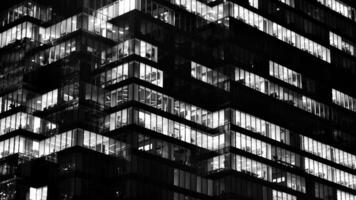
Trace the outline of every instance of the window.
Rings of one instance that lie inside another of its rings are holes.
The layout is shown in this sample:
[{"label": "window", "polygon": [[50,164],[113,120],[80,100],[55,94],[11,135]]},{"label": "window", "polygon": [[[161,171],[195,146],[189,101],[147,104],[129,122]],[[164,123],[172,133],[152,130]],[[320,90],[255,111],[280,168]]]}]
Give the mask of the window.
[{"label": "window", "polygon": [[37,188],[30,187],[29,192],[29,200],[47,200],[47,191],[48,189],[46,185],[45,187]]},{"label": "window", "polygon": [[355,98],[351,96],[334,89],[332,89],[332,99],[333,103],[334,103],[347,109],[352,111],[356,112],[356,98]]},{"label": "window", "polygon": [[272,61],[270,61],[269,64],[269,75],[270,75],[285,82],[297,87],[302,88],[302,75],[279,64]]},{"label": "window", "polygon": [[191,76],[196,79],[209,84],[223,89],[227,91],[229,91],[229,87],[228,78],[227,76],[221,73],[215,71],[211,69],[192,61],[191,64]]},{"label": "window", "polygon": [[160,87],[163,87],[163,71],[155,68],[143,63],[139,63],[139,77],[140,79],[151,83]]}]

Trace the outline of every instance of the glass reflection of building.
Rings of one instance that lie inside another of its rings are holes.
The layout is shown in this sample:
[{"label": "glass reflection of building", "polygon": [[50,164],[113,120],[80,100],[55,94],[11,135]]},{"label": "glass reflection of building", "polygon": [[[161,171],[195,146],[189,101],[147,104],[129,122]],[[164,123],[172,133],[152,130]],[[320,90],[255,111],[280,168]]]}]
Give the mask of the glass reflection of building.
[{"label": "glass reflection of building", "polygon": [[182,200],[230,199],[259,200],[356,200],[356,137],[354,133],[356,126],[355,58],[356,26],[355,3],[348,0],[249,0],[244,1],[186,0],[49,0],[4,0],[0,18],[0,199],[50,200],[55,199],[147,199]]}]

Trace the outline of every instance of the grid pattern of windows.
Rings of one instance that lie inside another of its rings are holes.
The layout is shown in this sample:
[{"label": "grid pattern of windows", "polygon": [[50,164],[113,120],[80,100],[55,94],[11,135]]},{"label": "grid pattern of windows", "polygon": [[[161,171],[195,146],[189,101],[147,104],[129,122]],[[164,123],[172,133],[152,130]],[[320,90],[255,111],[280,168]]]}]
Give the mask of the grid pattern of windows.
[{"label": "grid pattern of windows", "polygon": [[126,156],[126,149],[127,145],[124,143],[105,136],[81,129],[75,129],[66,132],[55,135],[39,142],[39,151],[38,156],[42,157],[74,146],[81,146],[107,155],[120,156]]},{"label": "grid pattern of windows", "polygon": [[54,106],[58,103],[58,89],[54,89],[56,90],[51,91],[39,96],[32,99],[28,102],[29,107],[30,107],[36,110],[40,110],[42,111],[48,108],[50,108]]},{"label": "grid pattern of windows", "polygon": [[276,190],[272,190],[272,200],[297,200],[297,197],[293,195],[291,195],[287,193]]},{"label": "grid pattern of windows", "polygon": [[0,47],[3,47],[9,45],[9,44],[14,42],[17,40],[21,40],[25,38],[31,39],[33,41],[38,41],[40,40],[38,32],[39,27],[36,25],[29,22],[24,22],[9,29],[1,33],[0,34]]},{"label": "grid pattern of windows", "polygon": [[27,16],[35,18],[40,20],[44,22],[46,22],[52,19],[52,8],[46,7],[29,0],[26,0],[21,3],[14,6],[10,8],[6,11],[1,14],[2,20],[0,23],[3,27],[4,26],[13,22],[25,16]]},{"label": "grid pattern of windows", "polygon": [[112,113],[108,116],[105,119],[105,128],[103,129],[107,130],[112,131],[119,128],[124,126],[128,124],[128,109],[125,109]]},{"label": "grid pattern of windows", "polygon": [[337,12],[346,17],[354,20],[354,14],[355,10],[351,7],[346,4],[345,3],[338,0],[317,0],[318,2]]},{"label": "grid pattern of windows", "polygon": [[204,82],[210,84],[219,88],[222,88],[228,91],[229,91],[228,77],[225,75],[216,71],[199,64],[194,62],[191,62],[191,76],[194,78]]},{"label": "grid pattern of windows", "polygon": [[341,165],[352,168],[352,169],[356,169],[356,155],[351,154],[339,149],[326,144],[324,144],[313,139],[309,138],[305,136],[299,136],[301,137],[300,142],[301,140],[301,149],[318,156],[319,157],[329,160]]},{"label": "grid pattern of windows", "polygon": [[340,36],[332,32],[329,32],[330,41],[330,45],[335,47],[349,54],[354,56],[355,54],[355,48],[353,44],[352,43],[345,40]]},{"label": "grid pattern of windows", "polygon": [[352,174],[346,172],[327,165],[311,159],[307,158],[304,159],[305,167],[305,171],[308,173],[330,181],[348,187],[352,189],[356,189],[356,176]]},{"label": "grid pattern of windows", "polygon": [[[222,0],[122,0],[84,1],[82,5],[76,4],[67,11],[65,7],[72,2],[54,0],[45,4],[59,7],[54,14],[51,7],[39,5],[31,0],[22,2],[0,14],[1,22],[0,47],[5,56],[0,57],[0,137],[0,174],[13,177],[18,164],[12,164],[6,159],[17,159],[22,163],[37,158],[61,162],[68,158],[74,164],[66,164],[60,172],[72,177],[71,170],[91,169],[83,164],[88,154],[93,153],[105,160],[116,159],[93,175],[103,181],[101,174],[127,177],[126,171],[139,179],[118,185],[117,189],[105,188],[118,198],[137,198],[152,192],[171,200],[186,199],[243,198],[253,200],[293,200],[314,198],[324,200],[356,200],[356,155],[348,152],[352,147],[353,114],[342,108],[356,112],[356,98],[330,87],[345,88],[344,82],[335,85],[330,81],[342,79],[343,71],[337,72],[336,65],[351,69],[355,53],[354,29],[346,26],[356,22],[355,9],[340,0],[267,0]],[[41,200],[52,195],[51,183],[34,186],[30,184],[25,192],[28,199]],[[85,180],[88,173],[84,172],[78,186],[92,187]],[[0,195],[12,193],[3,190],[4,184],[0,184]],[[233,34],[243,29],[248,29],[249,34]],[[100,181],[92,185],[101,192]],[[65,198],[72,198],[71,194],[61,194]],[[291,112],[296,108],[300,109],[297,114]],[[257,102],[267,104],[254,107]],[[78,149],[86,149],[83,155]],[[188,90],[187,95],[178,93]],[[324,139],[317,136],[330,135]],[[74,153],[75,159],[67,155]],[[82,10],[69,17],[76,10]],[[166,189],[159,188],[166,183]],[[295,59],[285,60],[294,55]],[[263,106],[273,106],[266,110]]]},{"label": "grid pattern of windows", "polygon": [[315,56],[329,63],[331,62],[330,55],[330,50],[327,48],[303,36],[280,25],[257,14],[243,7],[233,3],[229,2],[227,3],[231,5],[232,10],[230,16],[239,19],[248,24],[268,34],[277,38],[282,41],[287,43],[297,48],[307,52],[310,54]]},{"label": "grid pattern of windows", "polygon": [[238,155],[232,155],[232,169],[264,180],[285,186],[294,190],[299,191],[304,193],[306,192],[305,183],[305,178],[299,176],[283,170],[269,166],[260,162]]},{"label": "grid pattern of windows", "polygon": [[325,104],[319,102],[306,96],[296,92],[292,90],[278,85],[262,77],[242,69],[236,68],[235,71],[235,81],[246,86],[265,94],[267,94],[272,97],[283,101],[303,110],[311,113],[322,118],[329,119],[330,108]]},{"label": "grid pattern of windows", "polygon": [[271,61],[269,63],[269,75],[270,75],[285,82],[290,84],[299,88],[302,88],[302,75],[290,69],[275,62]]},{"label": "grid pattern of windows", "polygon": [[131,68],[131,63],[125,63],[112,68],[111,68],[103,72],[99,75],[99,79],[98,81],[101,86],[104,87],[114,84],[127,79],[129,74],[128,75],[129,64]]},{"label": "grid pattern of windows", "polygon": [[4,157],[18,153],[30,158],[37,157],[39,152],[39,142],[35,140],[29,139],[21,136],[17,136],[1,141],[0,144],[0,158],[4,158]]},{"label": "grid pattern of windows", "polygon": [[338,190],[337,191],[337,200],[356,200],[356,195],[355,195],[345,192]]},{"label": "grid pattern of windows", "polygon": [[212,112],[202,108],[184,102],[163,94],[154,90],[141,86],[134,85],[134,92],[135,100],[158,109],[178,116],[210,128],[216,128],[225,124],[228,122],[226,117],[225,117],[227,110],[223,110]]},{"label": "grid pattern of windows", "polygon": [[41,51],[35,55],[33,57],[31,61],[36,64],[40,66],[44,66],[52,63],[62,59],[68,56],[73,52],[77,51],[77,48],[76,43],[77,43],[76,39],[71,39],[69,40],[61,43],[51,47],[45,50]]},{"label": "grid pattern of windows", "polygon": [[152,61],[157,62],[158,51],[157,47],[147,42],[141,40],[135,39],[131,39],[123,42],[117,45],[102,52],[101,53],[102,64],[104,65],[118,60],[133,54],[138,55],[142,57]]},{"label": "grid pattern of windows", "polygon": [[148,82],[158,86],[161,87],[163,87],[163,71],[155,68],[143,63],[140,63],[139,73],[140,75],[139,77],[140,79]]},{"label": "grid pattern of windows", "polygon": [[114,2],[96,10],[94,13],[94,16],[105,19],[106,21],[116,17],[124,14],[132,10],[139,8],[138,5],[140,5],[139,2],[140,4],[139,0],[120,0],[118,1],[114,1]]},{"label": "grid pattern of windows", "polygon": [[266,121],[262,119],[243,112],[237,110],[233,112],[232,121],[231,123],[240,127],[262,135],[270,138],[279,142],[281,142],[285,144],[290,144],[290,132],[289,130],[274,124]]},{"label": "grid pattern of windows", "polygon": [[106,107],[114,107],[122,104],[123,103],[127,102],[129,98],[129,92],[128,94],[129,88],[128,86],[124,86],[110,91],[105,92],[105,99],[104,97],[105,102],[104,102]]},{"label": "grid pattern of windows", "polygon": [[30,114],[19,112],[19,113],[0,119],[0,135],[1,135],[17,130],[22,129],[38,134],[43,134],[47,132],[49,132],[55,129],[56,125],[40,118],[32,115]]},{"label": "grid pattern of windows", "polygon": [[192,154],[190,149],[168,142],[143,135],[139,134],[138,137],[138,150],[147,152],[151,154],[159,156],[163,158],[171,160],[184,165],[191,166],[191,154]]},{"label": "grid pattern of windows", "polygon": [[5,112],[19,106],[24,105],[26,104],[32,93],[24,89],[19,89],[15,91],[2,96],[1,98],[0,96],[0,112]]},{"label": "grid pattern of windows", "polygon": [[332,89],[332,99],[333,103],[334,103],[347,109],[352,111],[356,112],[356,98],[353,97],[339,91],[334,89]]}]

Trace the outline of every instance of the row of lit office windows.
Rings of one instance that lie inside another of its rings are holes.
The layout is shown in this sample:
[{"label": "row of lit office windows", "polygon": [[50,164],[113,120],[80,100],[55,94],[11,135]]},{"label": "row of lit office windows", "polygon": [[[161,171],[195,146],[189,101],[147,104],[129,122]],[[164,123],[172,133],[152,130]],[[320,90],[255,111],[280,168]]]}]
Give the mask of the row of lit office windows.
[{"label": "row of lit office windows", "polygon": [[22,88],[7,94],[0,97],[0,113],[5,112],[11,109],[21,105],[25,105],[25,104],[27,101],[33,94],[30,92]]},{"label": "row of lit office windows", "polygon": [[[320,103],[310,98],[305,96],[286,88],[280,86],[260,76],[256,75],[252,73],[239,68],[235,68],[235,81],[236,81],[242,84],[260,92],[267,94],[273,97],[286,102],[306,111],[323,118],[328,118],[330,110],[328,106],[322,103]],[[214,70],[209,69],[196,63],[192,62],[192,77],[197,78],[197,79],[211,84],[209,81],[209,72],[213,75]],[[302,85],[301,75],[294,72],[295,78],[293,78],[293,73],[291,70],[292,80],[296,80],[296,85],[301,87]],[[229,84],[212,84],[213,85],[222,88],[229,90]],[[223,83],[228,83],[226,75],[221,77],[225,77],[222,80]],[[278,76],[278,78],[285,80],[283,81],[292,82],[287,79]],[[272,75],[276,72],[273,70]],[[212,80],[212,76],[210,76],[210,80]],[[288,75],[288,70],[286,70],[287,74]],[[274,63],[273,68],[275,68]],[[291,83],[294,85],[294,82]]]},{"label": "row of lit office windows", "polygon": [[349,54],[354,56],[355,54],[355,48],[353,44],[352,43],[345,40],[340,36],[332,32],[329,32],[330,44],[330,45],[335,47]]},{"label": "row of lit office windows", "polygon": [[206,168],[212,171],[221,170],[228,168],[241,172],[253,177],[261,179],[278,184],[279,185],[285,186],[294,190],[305,193],[306,191],[305,178],[291,173],[265,164],[251,159],[243,156],[232,154],[224,154],[226,155],[221,155],[207,160],[213,163],[212,167]]},{"label": "row of lit office windows", "polygon": [[169,0],[170,2],[181,7],[189,12],[196,14],[209,21],[215,21],[223,17],[222,15],[223,13],[223,5],[221,4],[217,6],[212,7],[208,6],[208,5],[196,0],[189,0],[191,1],[183,0]]},{"label": "row of lit office windows", "polygon": [[109,155],[120,156],[126,156],[126,150],[127,146],[126,144],[110,138],[104,136],[80,129],[73,130],[58,134],[50,137],[44,140],[39,141],[26,138],[19,136],[13,137],[0,142],[0,158],[2,158],[14,154],[19,153],[24,155],[30,158],[42,157],[74,146],[80,146]]},{"label": "row of lit office windows", "polygon": [[46,43],[60,38],[79,29],[85,30],[104,37],[117,41],[119,32],[118,28],[109,23],[100,20],[84,13],[71,17],[47,28],[44,28],[29,22],[25,22],[0,33],[0,47],[3,47],[17,40],[28,38],[34,41],[41,43]]},{"label": "row of lit office windows", "polygon": [[112,131],[119,128],[129,124],[128,121],[130,112],[128,109],[125,109],[112,113],[105,117],[104,126],[104,130],[111,131]]},{"label": "row of lit office windows", "polygon": [[[302,88],[302,76],[301,74],[290,69],[275,62],[271,61],[269,63],[269,75],[270,75],[287,83],[290,84],[299,88]],[[235,73],[237,72],[236,70]]]},{"label": "row of lit office windows", "polygon": [[0,119],[0,135],[2,135],[13,131],[22,129],[25,130],[35,133],[39,134],[43,134],[52,130],[56,129],[56,125],[40,118],[26,113],[19,112],[19,113],[14,114],[4,118]]},{"label": "row of lit office windows", "polygon": [[333,103],[334,103],[347,109],[352,111],[356,112],[356,98],[355,98],[351,96],[334,89],[332,89],[332,99]]},{"label": "row of lit office windows", "polygon": [[33,109],[38,110],[42,111],[48,108],[50,108],[58,104],[58,89],[56,89],[51,91],[34,98],[28,101],[27,104],[31,108],[35,108]]},{"label": "row of lit office windows", "polygon": [[17,90],[13,92],[0,97],[0,113],[4,112],[19,106],[26,106],[33,110],[42,111],[49,108],[54,107],[58,102],[69,101],[74,99],[78,97],[78,92],[79,94],[78,88],[75,88],[75,84],[71,84],[61,87],[63,88],[53,90],[41,95],[39,95],[22,88]]},{"label": "row of lit office windows", "polygon": [[293,195],[283,192],[276,190],[272,190],[272,199],[275,200],[297,200],[297,197]]},{"label": "row of lit office windows", "polygon": [[123,64],[107,70],[106,71],[101,73],[98,78],[99,78],[98,82],[99,82],[101,86],[108,86],[117,83],[130,77],[131,74],[134,74],[135,77],[140,78],[140,79],[160,87],[163,87],[163,71],[151,66],[150,65],[138,62],[131,62],[129,63],[125,63]]},{"label": "row of lit office windows", "polygon": [[301,145],[301,149],[317,156],[334,162],[341,165],[354,169],[356,169],[356,155],[343,151],[339,149],[312,139],[305,136],[300,136]]},{"label": "row of lit office windows", "polygon": [[101,56],[102,64],[107,64],[113,62],[130,55],[138,55],[142,57],[152,61],[157,62],[158,56],[158,48],[155,46],[147,42],[137,39],[131,39],[125,41],[106,50],[101,52]]},{"label": "row of lit office windows", "polygon": [[287,129],[254,116],[237,110],[236,110],[232,112],[232,118],[231,123],[240,127],[251,131],[262,135],[282,143],[290,145],[290,131]]},{"label": "row of lit office windows", "polygon": [[114,2],[96,10],[95,12],[94,10],[94,16],[102,19],[106,21],[116,17],[124,14],[132,10],[137,9],[139,8],[141,1],[142,0],[122,0],[118,1],[114,1]]},{"label": "row of lit office windows", "polygon": [[[354,15],[354,8],[338,0],[317,0],[317,2],[318,2],[334,11],[339,13],[344,16],[350,19],[355,19],[353,15]],[[278,0],[292,7],[295,7],[295,0]]]},{"label": "row of lit office windows", "polygon": [[162,70],[157,69],[148,65],[143,63],[139,63],[139,77],[140,79],[158,86],[161,87],[163,87],[163,74]]},{"label": "row of lit office windows", "polygon": [[317,116],[328,119],[329,118],[330,110],[329,106],[314,100],[308,97],[278,85],[262,77],[242,69],[236,68],[235,71],[235,81],[236,81],[246,86],[265,94],[267,94],[275,98],[286,102],[296,107],[311,113]]},{"label": "row of lit office windows", "polygon": [[227,76],[223,74],[211,69],[204,66],[195,62],[191,62],[191,76],[196,79],[214,86],[224,89],[224,90],[229,91],[228,78]]},{"label": "row of lit office windows", "polygon": [[160,157],[174,161],[178,163],[190,166],[191,164],[191,156],[192,154],[190,149],[181,146],[165,141],[139,134],[138,137],[138,150],[147,152],[154,155],[160,156]]},{"label": "row of lit office windows", "polygon": [[76,39],[73,39],[66,41],[51,47],[45,50],[41,51],[35,55],[33,57],[31,61],[41,66],[44,66],[50,64],[66,57],[77,50],[77,44],[78,46]]},{"label": "row of lit office windows", "polygon": [[105,93],[104,101],[105,107],[114,107],[122,104],[128,101],[129,99],[129,86],[124,86],[110,91]]},{"label": "row of lit office windows", "polygon": [[329,49],[319,44],[284,27],[253,12],[243,7],[231,2],[227,2],[231,10],[229,15],[233,17],[241,20],[247,24],[252,26],[268,34],[277,38],[282,41],[287,43],[297,48],[307,52],[312,55],[317,57],[329,63],[331,62],[330,53]]},{"label": "row of lit office windows", "polygon": [[318,2],[331,9],[350,19],[354,20],[355,18],[354,19],[355,9],[341,1],[337,0],[317,0]]},{"label": "row of lit office windows", "polygon": [[335,168],[325,164],[319,162],[308,158],[304,158],[305,171],[308,173],[326,180],[348,187],[352,189],[356,189],[356,175],[351,174],[341,170]]},{"label": "row of lit office windows", "polygon": [[[212,150],[221,148],[225,141],[223,134],[215,136],[209,135],[208,134],[198,130],[196,130],[189,126],[149,112],[141,110],[134,110],[134,123],[148,129],[180,140],[203,148]],[[130,115],[131,109],[124,109],[113,113],[109,114],[105,119],[104,125],[106,130],[112,131],[126,125],[133,123],[128,120],[128,115]]]},{"label": "row of lit office windows", "polygon": [[134,85],[134,97],[137,93],[137,98],[135,100],[158,109],[163,110],[170,113],[210,128],[215,128],[222,125],[226,123],[224,110],[213,112],[207,110],[178,100],[159,92],[157,92],[148,88],[141,86]]},{"label": "row of lit office windows", "polygon": [[345,192],[338,190],[337,191],[337,200],[356,200],[356,195]]},{"label": "row of lit office windows", "polygon": [[131,69],[133,63],[125,63],[112,68],[111,68],[100,74],[98,79],[100,79],[96,81],[103,87],[118,83],[119,82],[127,79],[129,75],[129,65]]},{"label": "row of lit office windows", "polygon": [[1,22],[0,22],[2,26],[4,26],[17,20],[25,16],[35,18],[44,22],[46,22],[52,19],[52,8],[46,7],[29,0],[27,0],[10,8],[6,11],[3,13]]},{"label": "row of lit office windows", "polygon": [[72,17],[70,17],[51,26],[47,28],[40,28],[39,33],[41,37],[41,42],[46,43],[60,38],[79,29],[85,30],[90,32],[112,40],[117,41],[119,36],[119,32],[117,27],[99,18],[94,17],[85,13],[81,13]]},{"label": "row of lit office windows", "polygon": [[74,146],[80,146],[99,152],[103,153],[107,155],[120,156],[126,156],[126,151],[127,145],[117,140],[88,131],[81,129],[75,129],[62,133],[58,134],[46,139],[39,142],[39,152],[38,156],[45,156],[68,148]]},{"label": "row of lit office windows", "polygon": [[145,128],[177,139],[203,148],[212,150],[216,150],[222,147],[225,141],[224,135],[213,136],[206,133],[198,130],[186,125],[152,113],[146,111],[140,110],[134,110],[133,123],[141,126]]},{"label": "row of lit office windows", "polygon": [[[78,83],[74,83],[72,84],[66,85],[58,89],[53,90],[46,93],[27,100],[23,105],[25,105],[29,108],[39,111],[43,111],[43,110],[51,108],[55,106],[60,102],[66,102],[74,100],[77,100],[79,93],[79,85]],[[90,90],[84,90],[86,93],[86,95],[90,94]],[[95,96],[98,97],[98,95]]]},{"label": "row of lit office windows", "polygon": [[0,144],[0,158],[3,158],[7,156],[12,155],[17,153],[25,155],[30,158],[33,158],[38,156],[39,144],[39,142],[21,136],[17,136],[1,141]]},{"label": "row of lit office windows", "polygon": [[[127,100],[132,99],[160,110],[173,114],[202,125],[211,128],[215,128],[223,125],[227,123],[225,116],[226,114],[224,110],[213,112],[207,110],[184,102],[173,98],[164,94],[151,89],[134,84],[132,85],[118,88],[106,93],[105,98],[105,105],[109,107],[113,107],[121,104],[127,102]],[[134,91],[131,93],[128,91],[130,90]]]},{"label": "row of lit office windows", "polygon": [[231,131],[231,146],[235,147],[242,150],[253,154],[270,160],[273,160],[281,164],[288,166],[294,166],[299,167],[301,166],[300,161],[300,155],[285,149],[271,145],[268,143],[262,141],[243,134],[233,131]]},{"label": "row of lit office windows", "polygon": [[0,48],[6,46],[11,43],[15,42],[16,40],[20,40],[26,38],[28,38],[34,41],[39,41],[40,39],[38,36],[39,26],[31,23],[32,22],[24,22],[22,23],[17,25],[1,33],[0,34]]}]

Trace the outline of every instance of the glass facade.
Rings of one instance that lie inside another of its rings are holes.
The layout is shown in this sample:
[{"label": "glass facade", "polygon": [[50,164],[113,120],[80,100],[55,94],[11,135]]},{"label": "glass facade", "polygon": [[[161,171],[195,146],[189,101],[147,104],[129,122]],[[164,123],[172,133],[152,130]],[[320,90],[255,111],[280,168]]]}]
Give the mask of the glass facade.
[{"label": "glass facade", "polygon": [[230,199],[267,200],[354,200],[356,196],[356,175],[355,126],[356,96],[354,82],[356,73],[355,42],[355,6],[350,0],[223,0],[111,0],[99,1],[83,0],[59,1],[3,0],[4,8],[0,14],[0,199],[48,200],[53,199],[95,199],[220,200]]}]

